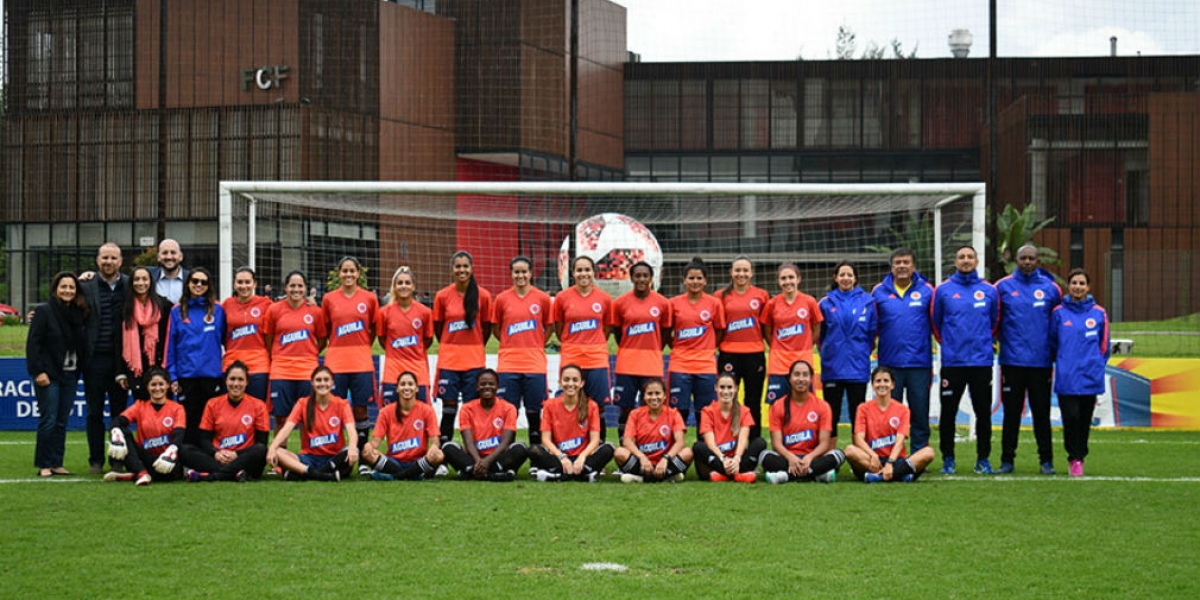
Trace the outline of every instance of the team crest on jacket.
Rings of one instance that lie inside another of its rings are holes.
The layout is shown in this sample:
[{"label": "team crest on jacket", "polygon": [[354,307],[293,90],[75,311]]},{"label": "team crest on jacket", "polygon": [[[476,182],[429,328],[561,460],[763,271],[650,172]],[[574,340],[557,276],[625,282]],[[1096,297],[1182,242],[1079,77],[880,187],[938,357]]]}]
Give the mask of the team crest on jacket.
[{"label": "team crest on jacket", "polygon": [[536,315],[540,313],[540,305],[536,304],[532,304],[531,306],[530,304],[529,310],[531,314]]},{"label": "team crest on jacket", "polygon": [[250,426],[253,422],[253,417],[248,414],[243,414],[240,420],[242,424],[246,426]]},{"label": "team crest on jacket", "polygon": [[601,304],[597,302],[592,304],[592,308],[593,312],[598,314],[602,313],[603,308]]},{"label": "team crest on jacket", "polygon": [[808,421],[811,423],[816,423],[819,419],[819,414],[815,411],[810,411],[807,416]]},{"label": "team crest on jacket", "polygon": [[661,312],[659,308],[657,307],[651,307],[649,311],[650,315],[656,318],[660,316]]},{"label": "team crest on jacket", "polygon": [[420,431],[424,429],[424,424],[423,419],[416,419],[413,423],[413,427],[415,431]]},{"label": "team crest on jacket", "polygon": [[214,315],[207,315],[207,313],[203,321],[207,324],[212,324],[216,321]]},{"label": "team crest on jacket", "polygon": [[423,321],[419,318],[414,318],[411,323],[413,328],[416,330],[420,330],[423,325]]},{"label": "team crest on jacket", "polygon": [[307,314],[303,316],[303,321],[307,324],[311,325],[314,321],[314,320],[312,316],[313,315]]},{"label": "team crest on jacket", "polygon": [[1034,295],[1035,299],[1039,300],[1043,300],[1045,298],[1045,294],[1043,290],[1037,289],[1039,290],[1035,290]]},{"label": "team crest on jacket", "polygon": [[919,300],[923,297],[919,291],[915,291],[909,296],[913,299],[915,300]]},{"label": "team crest on jacket", "polygon": [[659,430],[659,434],[664,437],[669,436],[671,432],[669,426],[664,424],[665,425],[660,426]]},{"label": "team crest on jacket", "polygon": [[750,300],[749,305],[753,310],[757,310],[760,309],[761,305],[760,301],[757,299],[754,299]]},{"label": "team crest on jacket", "polygon": [[1097,324],[1096,320],[1093,318],[1088,318],[1085,322],[1086,327],[1090,329],[1095,328]]},{"label": "team crest on jacket", "polygon": [[709,310],[702,310],[699,315],[702,321],[706,322],[710,321],[712,316]]},{"label": "team crest on jacket", "polygon": [[808,317],[808,313],[807,309],[803,308],[800,308],[797,312],[797,316],[802,319],[807,319]]},{"label": "team crest on jacket", "polygon": [[976,290],[974,293],[974,299],[978,301],[983,300],[985,296],[984,292],[981,290]]},{"label": "team crest on jacket", "polygon": [[340,418],[336,416],[332,416],[327,420],[330,426],[335,428],[340,426]]},{"label": "team crest on jacket", "polygon": [[256,307],[254,307],[250,310],[250,315],[253,317],[258,318],[262,315],[260,308]]},{"label": "team crest on jacket", "polygon": [[169,428],[173,427],[174,423],[173,418],[169,416],[165,416],[162,420],[162,426]]},{"label": "team crest on jacket", "polygon": [[357,305],[357,309],[360,314],[365,314],[367,311],[367,305],[364,303],[360,303]]},{"label": "team crest on jacket", "polygon": [[889,419],[889,425],[893,428],[899,428],[901,421],[899,417],[894,416]]},{"label": "team crest on jacket", "polygon": [[493,421],[493,426],[498,429],[502,429],[503,425],[503,419],[500,417],[496,417]]}]

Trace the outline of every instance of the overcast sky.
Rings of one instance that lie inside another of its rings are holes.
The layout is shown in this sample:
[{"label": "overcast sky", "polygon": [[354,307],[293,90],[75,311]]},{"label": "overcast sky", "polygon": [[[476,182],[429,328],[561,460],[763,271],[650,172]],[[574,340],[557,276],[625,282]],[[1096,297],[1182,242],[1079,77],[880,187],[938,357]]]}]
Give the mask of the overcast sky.
[{"label": "overcast sky", "polygon": [[[908,52],[916,45],[918,58],[949,57],[948,33],[955,28],[968,28],[974,36],[971,57],[987,57],[988,1],[980,0],[612,0],[627,8],[627,47],[648,62],[683,61],[793,60],[799,56],[812,61],[833,58],[837,29],[844,24],[856,32],[859,55],[871,40],[883,46],[896,37]],[[1110,54],[1109,37],[1118,36],[1118,55],[1200,54],[1200,0],[998,0],[998,56],[1093,56]]]}]

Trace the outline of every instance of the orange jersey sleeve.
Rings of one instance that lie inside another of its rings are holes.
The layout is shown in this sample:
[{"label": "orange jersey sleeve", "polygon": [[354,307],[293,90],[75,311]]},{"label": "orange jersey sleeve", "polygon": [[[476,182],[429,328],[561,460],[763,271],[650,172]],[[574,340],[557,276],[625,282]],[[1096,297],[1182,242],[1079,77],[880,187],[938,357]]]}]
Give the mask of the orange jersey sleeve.
[{"label": "orange jersey sleeve", "polygon": [[475,441],[476,449],[480,456],[486,457],[500,446],[504,429],[516,432],[517,422],[517,412],[514,406],[506,401],[497,398],[491,410],[484,409],[481,402],[477,400],[470,401],[461,408],[459,413],[460,431],[471,431]]},{"label": "orange jersey sleeve", "polygon": [[135,438],[137,444],[153,456],[161,455],[171,444],[175,429],[186,427],[185,411],[182,405],[168,399],[161,407],[157,408],[149,401],[137,401],[122,413],[136,428]]},{"label": "orange jersey sleeve", "polygon": [[781,293],[770,300],[764,313],[764,323],[768,326],[770,347],[768,366],[768,375],[786,375],[791,365],[798,360],[804,360],[813,365],[813,345],[816,333],[823,317],[816,300],[811,296],[801,293],[789,304]]},{"label": "orange jersey sleeve", "polygon": [[[769,428],[771,432],[778,431],[782,434],[783,443],[789,451],[798,456],[806,455],[816,448],[819,441],[819,431],[832,431],[832,420],[830,408],[824,401],[810,394],[809,399],[798,407],[790,398],[782,399],[772,404],[769,413]],[[791,418],[785,422],[786,405],[791,403]]]},{"label": "orange jersey sleeve", "polygon": [[297,308],[293,308],[284,300],[271,305],[264,323],[265,333],[273,336],[271,355],[270,378],[280,380],[308,380],[318,365],[318,339],[324,339],[327,330],[322,311],[319,307],[304,304]]},{"label": "orange jersey sleeve", "polygon": [[354,421],[349,403],[344,399],[334,396],[326,408],[322,409],[318,405],[314,413],[314,420],[311,429],[306,428],[307,404],[311,401],[311,397],[304,397],[298,401],[288,419],[300,434],[302,444],[301,453],[319,456],[335,456],[346,446],[347,441],[344,434],[346,423],[353,425]]},{"label": "orange jersey sleeve", "polygon": [[[701,411],[698,433],[701,437],[706,433],[712,433],[718,448],[724,455],[736,450],[738,436],[732,432],[732,414],[728,417],[723,416],[720,410],[718,402],[712,402]],[[754,419],[749,408],[739,404],[740,428],[747,428],[754,425]]]},{"label": "orange jersey sleeve", "polygon": [[439,332],[438,368],[459,371],[464,371],[483,367],[485,363],[485,352],[481,324],[487,322],[491,322],[492,298],[485,288],[479,287],[479,311],[472,326],[466,323],[463,296],[459,294],[453,285],[449,285],[438,292],[435,297],[433,312],[435,322],[442,324],[443,331]]},{"label": "orange jersey sleeve", "polygon": [[[864,402],[859,408],[856,414],[855,432],[865,432],[865,440],[872,451],[882,458],[889,458],[897,440],[897,434],[909,437],[910,413],[908,407],[894,400],[889,403],[887,410],[881,410],[875,401]],[[898,457],[907,457],[907,451],[903,446]]]},{"label": "orange jersey sleeve", "polygon": [[225,300],[222,305],[226,318],[226,341],[222,369],[227,369],[234,361],[240,361],[247,365],[250,374],[268,373],[270,368],[270,358],[265,345],[264,330],[264,320],[272,303],[270,299],[260,296],[253,296],[249,301],[242,303],[235,295]]},{"label": "orange jersey sleeve", "polygon": [[359,288],[348,298],[340,289],[326,294],[322,300],[322,312],[329,330],[329,341],[325,354],[325,364],[335,373],[374,372],[374,362],[372,358],[372,348],[375,330],[376,315],[379,309],[377,296],[373,293]]},{"label": "orange jersey sleeve", "polygon": [[663,329],[672,327],[672,314],[669,300],[652,290],[645,299],[638,299],[631,290],[613,302],[609,323],[621,333],[615,368],[617,374],[640,376],[662,376]]},{"label": "orange jersey sleeve", "polygon": [[255,444],[255,435],[257,431],[270,431],[268,411],[264,402],[247,395],[235,406],[228,399],[228,395],[222,395],[209,400],[205,407],[200,428],[204,430],[213,432],[213,448],[219,450],[243,451]]},{"label": "orange jersey sleeve", "polygon": [[673,373],[700,374],[711,374],[717,372],[716,345],[716,332],[726,329],[726,321],[723,305],[713,296],[705,294],[695,303],[690,302],[685,293],[670,300],[674,330],[674,339],[669,364],[669,371]]},{"label": "orange jersey sleeve", "polygon": [[643,453],[653,462],[657,462],[670,449],[674,442],[674,433],[686,429],[681,416],[677,409],[665,406],[657,419],[650,419],[649,407],[643,406],[632,411],[626,425],[625,438],[633,440],[638,449]]},{"label": "orange jersey sleeve", "polygon": [[612,305],[612,299],[606,292],[594,287],[587,296],[580,295],[576,287],[571,287],[556,296],[552,307],[553,323],[561,324],[562,334],[561,338],[560,361],[562,365],[575,364],[584,369],[609,368],[608,337],[605,332]]},{"label": "orange jersey sleeve", "polygon": [[497,296],[493,304],[493,319],[499,344],[497,371],[509,373],[545,374],[547,369],[545,352],[546,324],[552,319],[550,296],[537,288],[531,288],[523,299],[511,287]]},{"label": "orange jersey sleeve", "polygon": [[745,293],[719,291],[716,296],[721,300],[724,308],[727,325],[725,335],[720,346],[721,352],[736,353],[757,353],[766,351],[761,327],[764,311],[769,301],[769,295],[765,290],[751,285]]},{"label": "orange jersey sleeve", "polygon": [[388,304],[380,309],[377,319],[377,330],[381,344],[385,350],[383,382],[395,383],[402,372],[411,370],[417,377],[418,385],[430,386],[428,356],[425,341],[433,337],[434,330],[432,312],[428,307],[414,301],[407,311],[395,304]]},{"label": "orange jersey sleeve", "polygon": [[[560,396],[547,401],[543,408],[541,427],[544,441],[551,440],[560,451],[573,458],[578,456],[588,445],[590,432],[600,432],[601,421],[597,404],[584,398],[574,409],[567,411]],[[586,422],[582,427],[579,423],[579,413],[580,405],[586,405]]]},{"label": "orange jersey sleeve", "polygon": [[401,420],[397,420],[396,411],[398,404],[388,406],[380,411],[372,437],[386,440],[386,446],[381,446],[381,451],[390,457],[401,462],[412,462],[424,457],[429,448],[429,437],[439,435],[437,416],[430,405],[422,402],[417,402],[409,413]]}]

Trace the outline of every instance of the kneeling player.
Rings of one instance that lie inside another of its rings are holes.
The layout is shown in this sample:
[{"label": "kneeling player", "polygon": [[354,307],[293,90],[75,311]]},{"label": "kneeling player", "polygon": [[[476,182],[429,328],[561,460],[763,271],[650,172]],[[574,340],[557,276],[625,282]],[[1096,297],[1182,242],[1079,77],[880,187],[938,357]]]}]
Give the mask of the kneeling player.
[{"label": "kneeling player", "polygon": [[622,441],[622,447],[616,450],[615,459],[622,473],[621,481],[626,483],[637,482],[682,481],[693,458],[693,451],[686,446],[685,435],[686,427],[679,411],[666,405],[666,389],[663,379],[649,376],[643,385],[641,392],[644,405],[631,412]]},{"label": "kneeling player", "polygon": [[573,480],[595,482],[603,473],[605,465],[612,460],[614,449],[610,443],[601,443],[600,432],[603,423],[597,403],[590,401],[583,391],[584,374],[579,366],[572,364],[562,367],[560,374],[560,383],[563,393],[561,397],[551,399],[544,405],[541,422],[541,443],[530,450],[531,464],[538,469],[537,476],[538,481],[554,481]]},{"label": "kneeling player", "polygon": [[[395,388],[397,401],[380,411],[372,437],[364,446],[362,462],[375,468],[371,476],[375,480],[420,479],[432,476],[443,460],[443,454],[440,448],[440,432],[436,414],[429,404],[418,401],[419,382],[416,375],[408,370],[399,375]],[[386,438],[388,444],[386,454],[380,453],[378,449]]]},{"label": "kneeling player", "polygon": [[260,478],[264,468],[270,425],[267,406],[263,400],[246,394],[250,379],[248,367],[240,361],[236,361],[227,368],[225,375],[226,394],[213,398],[206,404],[200,427],[200,444],[195,446],[186,444],[180,447],[180,456],[189,470],[187,474],[190,481],[243,481]]},{"label": "kneeling player", "polygon": [[873,402],[863,403],[857,412],[853,444],[846,447],[845,456],[857,478],[867,483],[893,481],[911,482],[916,480],[935,457],[933,449],[929,447],[922,448],[910,457],[906,457],[905,443],[908,437],[910,421],[910,412],[907,406],[893,400],[890,395],[894,387],[893,373],[888,367],[880,366],[871,373],[871,382],[875,397]]},{"label": "kneeling player", "polygon": [[803,360],[797,360],[790,366],[788,379],[790,390],[788,397],[772,404],[769,414],[769,422],[772,450],[765,451],[761,462],[768,481],[775,484],[791,481],[814,481],[829,483],[836,481],[836,473],[846,456],[832,444],[831,434],[833,425],[829,406],[809,390],[813,375],[812,365]]},{"label": "kneeling player", "polygon": [[723,372],[717,376],[715,390],[718,402],[707,405],[701,412],[698,430],[700,438],[693,446],[697,475],[700,480],[718,482],[734,480],[739,482],[752,483],[756,481],[759,456],[766,448],[765,440],[757,436],[751,438],[750,433],[755,422],[749,409],[737,402],[738,380],[731,372]]},{"label": "kneeling player", "polygon": [[[273,440],[267,455],[268,464],[284,468],[286,479],[311,479],[327,481],[338,481],[349,474],[354,463],[358,460],[357,433],[350,405],[346,400],[333,395],[333,373],[328,367],[320,366],[313,371],[311,382],[313,395],[299,399],[284,424]],[[298,455],[282,447],[292,432],[298,425],[301,429],[302,452]]]},{"label": "kneeling player", "polygon": [[491,369],[483,369],[476,379],[477,399],[466,403],[459,413],[459,426],[463,442],[462,446],[454,442],[449,442],[443,446],[446,461],[455,468],[460,479],[486,479],[492,481],[513,481],[516,472],[527,459],[530,452],[525,445],[515,441],[517,412],[513,405],[504,401],[497,402],[498,375]]},{"label": "kneeling player", "polygon": [[[114,460],[124,460],[128,473],[109,472],[104,477],[105,481],[134,481],[137,486],[149,485],[153,481],[167,481],[181,478],[184,474],[184,467],[177,459],[178,443],[182,441],[186,425],[185,410],[181,404],[167,400],[169,374],[161,367],[150,367],[144,376],[144,387],[149,395],[149,401],[137,401],[112,420],[109,455]],[[136,435],[130,431],[130,427],[136,427]],[[132,447],[126,440],[133,440]]]}]

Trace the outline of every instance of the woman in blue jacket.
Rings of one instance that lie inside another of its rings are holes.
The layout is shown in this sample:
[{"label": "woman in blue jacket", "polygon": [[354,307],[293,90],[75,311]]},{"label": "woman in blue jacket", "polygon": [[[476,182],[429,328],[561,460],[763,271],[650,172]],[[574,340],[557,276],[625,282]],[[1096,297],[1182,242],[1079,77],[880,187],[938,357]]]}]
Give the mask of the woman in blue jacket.
[{"label": "woman in blue jacket", "polygon": [[833,426],[832,438],[836,446],[838,425],[844,397],[847,403],[849,422],[853,428],[858,407],[864,402],[871,369],[870,359],[877,328],[877,313],[873,297],[857,285],[857,270],[850,262],[842,262],[835,267],[831,291],[818,303],[824,318],[819,332],[818,345],[820,352],[825,400],[830,406]]},{"label": "woman in blue jacket", "polygon": [[1084,460],[1088,453],[1088,439],[1097,396],[1105,391],[1105,366],[1109,357],[1109,325],[1106,311],[1098,305],[1090,294],[1090,277],[1083,269],[1075,268],[1068,275],[1068,297],[1053,313],[1050,342],[1051,352],[1055,359],[1055,388],[1062,417],[1064,446],[1068,456],[1070,476],[1084,475]]},{"label": "woman in blue jacket", "polygon": [[171,387],[185,410],[188,419],[184,442],[195,446],[201,443],[200,426],[205,406],[209,400],[221,393],[223,344],[226,326],[223,307],[217,302],[213,279],[207,269],[200,267],[190,271],[180,302],[171,311],[167,337],[166,367],[171,379]]}]

